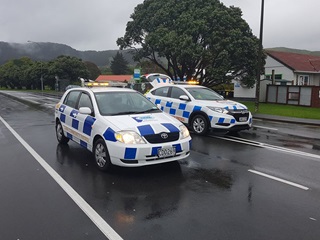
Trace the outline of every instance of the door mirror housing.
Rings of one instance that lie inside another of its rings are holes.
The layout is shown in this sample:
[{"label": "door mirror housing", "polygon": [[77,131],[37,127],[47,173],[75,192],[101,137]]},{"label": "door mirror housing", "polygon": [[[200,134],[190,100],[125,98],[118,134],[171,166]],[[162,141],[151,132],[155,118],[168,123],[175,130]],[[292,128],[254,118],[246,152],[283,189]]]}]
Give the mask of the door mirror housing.
[{"label": "door mirror housing", "polygon": [[180,100],[185,101],[190,101],[190,98],[186,95],[181,95],[179,98]]},{"label": "door mirror housing", "polygon": [[87,115],[91,115],[92,114],[92,110],[88,107],[80,107],[79,109],[79,113]]}]

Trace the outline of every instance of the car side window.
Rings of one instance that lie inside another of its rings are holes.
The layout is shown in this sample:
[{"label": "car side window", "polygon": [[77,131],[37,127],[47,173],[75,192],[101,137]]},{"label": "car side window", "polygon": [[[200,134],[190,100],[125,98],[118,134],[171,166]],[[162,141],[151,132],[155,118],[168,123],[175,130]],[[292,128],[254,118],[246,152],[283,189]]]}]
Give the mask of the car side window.
[{"label": "car side window", "polygon": [[181,89],[177,87],[172,87],[171,94],[171,98],[180,99],[178,98],[182,95],[186,95],[186,93]]},{"label": "car side window", "polygon": [[80,93],[80,91],[71,91],[67,96],[64,101],[64,104],[72,108],[75,108],[77,103],[78,98]]},{"label": "car side window", "polygon": [[93,107],[92,102],[88,94],[84,93],[81,93],[80,100],[79,98],[78,110],[81,107],[87,107],[91,109],[91,111],[93,111]]},{"label": "car side window", "polygon": [[167,87],[163,87],[156,89],[150,93],[154,94],[152,95],[167,97],[168,95],[169,89],[168,85]]}]

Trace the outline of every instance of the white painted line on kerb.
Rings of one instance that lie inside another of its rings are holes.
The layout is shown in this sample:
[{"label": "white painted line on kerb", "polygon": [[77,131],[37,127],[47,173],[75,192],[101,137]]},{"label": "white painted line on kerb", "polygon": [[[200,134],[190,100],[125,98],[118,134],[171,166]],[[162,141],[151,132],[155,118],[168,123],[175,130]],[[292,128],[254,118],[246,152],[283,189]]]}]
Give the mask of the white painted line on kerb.
[{"label": "white painted line on kerb", "polygon": [[73,188],[52,168],[46,162],[28,143],[24,141],[24,139],[4,120],[0,115],[0,120],[17,139],[29,152],[38,162],[49,174],[60,186],[70,197],[79,207],[91,220],[101,231],[109,240],[122,240],[119,234],[112,229],[110,225],[109,226],[100,215],[86,202]]},{"label": "white painted line on kerb", "polygon": [[278,131],[278,129],[276,128],[265,127],[265,126],[254,125],[251,127],[255,128],[259,128],[268,130],[273,131]]},{"label": "white painted line on kerb", "polygon": [[279,178],[269,175],[264,173],[249,169],[248,171],[255,174],[268,178],[273,180],[287,184],[301,189],[304,190],[309,190],[309,188],[299,184],[295,183]]}]

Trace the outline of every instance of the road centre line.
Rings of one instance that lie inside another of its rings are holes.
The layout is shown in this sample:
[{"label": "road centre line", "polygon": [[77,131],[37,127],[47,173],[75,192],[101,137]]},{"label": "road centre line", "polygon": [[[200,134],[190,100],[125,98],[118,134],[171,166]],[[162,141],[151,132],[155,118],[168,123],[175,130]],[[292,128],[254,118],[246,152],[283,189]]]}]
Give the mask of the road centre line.
[{"label": "road centre line", "polygon": [[0,120],[7,128],[25,148],[37,161],[48,173],[60,186],[78,206],[90,219],[100,230],[109,240],[123,240],[118,233],[114,231],[108,223],[86,202],[67,182],[40,156],[16,131],[0,116]]},{"label": "road centre line", "polygon": [[299,184],[295,183],[279,178],[273,176],[257,171],[249,169],[248,171],[255,174],[271,179],[279,182],[285,183],[285,184],[293,186],[299,188],[303,190],[309,190],[309,188]]},{"label": "road centre line", "polygon": [[265,148],[267,149],[279,151],[287,153],[301,155],[299,156],[314,158],[318,160],[320,160],[320,155],[313,154],[305,152],[295,150],[277,146],[263,143],[249,140],[236,137],[228,136],[229,137],[213,136],[209,136],[211,137],[220,139],[230,141],[257,147]]}]

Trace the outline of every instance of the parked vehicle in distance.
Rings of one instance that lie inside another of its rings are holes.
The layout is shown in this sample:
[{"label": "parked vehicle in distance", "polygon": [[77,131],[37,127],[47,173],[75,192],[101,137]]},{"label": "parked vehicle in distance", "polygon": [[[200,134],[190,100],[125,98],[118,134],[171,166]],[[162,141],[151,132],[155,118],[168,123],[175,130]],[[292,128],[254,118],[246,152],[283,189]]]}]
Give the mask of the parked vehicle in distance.
[{"label": "parked vehicle in distance", "polygon": [[159,84],[146,94],[146,97],[153,103],[161,106],[161,110],[173,116],[188,126],[197,134],[202,135],[206,134],[209,130],[218,131],[231,131],[236,132],[242,130],[249,129],[252,125],[252,115],[245,105],[231,100],[226,100],[220,95],[214,91],[204,86],[184,84]]},{"label": "parked vehicle in distance", "polygon": [[187,127],[174,118],[164,113],[140,93],[132,89],[111,87],[80,87],[67,90],[55,108],[55,125],[57,139],[59,143],[66,144],[70,139],[93,152],[95,161],[99,169],[104,170],[109,170],[112,165],[116,165],[128,167],[135,167],[156,164],[184,159],[189,156],[191,138]]}]

